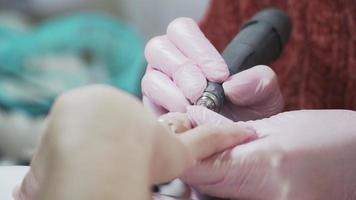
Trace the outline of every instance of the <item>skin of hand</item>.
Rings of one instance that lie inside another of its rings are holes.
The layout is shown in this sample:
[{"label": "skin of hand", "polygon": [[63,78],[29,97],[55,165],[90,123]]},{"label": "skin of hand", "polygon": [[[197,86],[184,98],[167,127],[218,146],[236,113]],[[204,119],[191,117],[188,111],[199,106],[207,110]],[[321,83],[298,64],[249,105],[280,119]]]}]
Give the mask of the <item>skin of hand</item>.
[{"label": "skin of hand", "polygon": [[[182,179],[200,192],[214,196],[233,199],[253,199],[268,200],[272,199],[307,200],[321,199],[328,200],[340,199],[341,200],[356,199],[356,112],[348,110],[302,110],[281,113],[265,119],[236,123],[254,129],[258,135],[258,139],[234,147],[202,161],[186,172]],[[187,117],[196,125],[210,124],[221,127],[235,122],[205,108],[198,106],[190,106],[187,112]]]},{"label": "skin of hand", "polygon": [[256,137],[254,130],[234,124],[224,128],[205,126],[190,129],[190,124],[184,124],[186,127],[181,135],[173,134],[163,117],[159,123],[154,116],[140,104],[138,100],[114,88],[99,85],[77,89],[66,93],[57,99],[46,122],[46,129],[41,139],[40,145],[31,163],[31,168],[20,187],[14,191],[15,200],[82,199],[135,199],[139,200],[151,198],[149,189],[151,184],[165,182],[177,177],[200,160],[231,147]]},{"label": "skin of hand", "polygon": [[281,111],[283,107],[283,100],[275,73],[268,66],[257,66],[229,77],[229,71],[225,62],[219,53],[201,31],[198,26],[192,19],[186,18],[178,18],[171,22],[168,27],[165,35],[155,37],[148,42],[145,49],[145,56],[148,62],[147,70],[142,80],[143,101],[145,106],[153,110],[156,115],[160,115],[167,112],[186,112],[186,107],[196,102],[203,92],[207,85],[207,80],[222,83],[225,94],[228,100],[221,113],[226,117],[235,121],[256,119],[270,116]]}]

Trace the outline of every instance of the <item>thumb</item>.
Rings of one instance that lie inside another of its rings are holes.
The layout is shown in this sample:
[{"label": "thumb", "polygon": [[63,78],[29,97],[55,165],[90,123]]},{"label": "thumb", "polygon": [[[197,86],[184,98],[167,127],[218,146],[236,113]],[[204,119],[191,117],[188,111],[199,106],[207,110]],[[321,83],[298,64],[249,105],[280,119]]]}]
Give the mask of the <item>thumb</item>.
[{"label": "thumb", "polygon": [[265,116],[269,116],[277,113],[281,111],[283,107],[283,100],[280,89],[278,83],[276,75],[272,69],[266,66],[260,65],[231,76],[227,81],[223,82],[223,87],[226,95],[229,100],[234,104],[238,106],[244,106],[255,107],[261,113],[265,114]]}]

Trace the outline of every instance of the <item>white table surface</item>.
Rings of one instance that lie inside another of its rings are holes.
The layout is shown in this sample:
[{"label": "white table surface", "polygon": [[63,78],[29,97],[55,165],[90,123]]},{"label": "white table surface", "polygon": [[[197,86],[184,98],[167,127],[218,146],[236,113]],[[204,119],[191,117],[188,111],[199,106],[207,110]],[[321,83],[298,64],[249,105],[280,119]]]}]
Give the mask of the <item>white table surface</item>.
[{"label": "white table surface", "polygon": [[29,167],[27,166],[0,166],[0,200],[13,200],[12,194],[13,190],[15,187],[20,185],[22,181],[23,178],[29,169]]}]

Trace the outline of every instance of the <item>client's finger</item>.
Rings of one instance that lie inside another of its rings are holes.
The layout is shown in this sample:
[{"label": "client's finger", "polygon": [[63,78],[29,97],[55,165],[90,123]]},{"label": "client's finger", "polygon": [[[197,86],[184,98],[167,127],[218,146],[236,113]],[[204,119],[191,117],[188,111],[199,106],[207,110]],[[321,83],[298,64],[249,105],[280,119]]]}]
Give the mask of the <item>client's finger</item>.
[{"label": "client's finger", "polygon": [[188,117],[185,113],[172,112],[163,115],[159,117],[158,121],[161,122],[169,127],[170,130],[174,133],[181,133],[188,130],[192,128],[191,125],[190,121]]},{"label": "client's finger", "polygon": [[196,162],[213,155],[220,152],[224,150],[243,143],[256,137],[257,135],[254,129],[245,126],[241,126],[236,124],[229,124],[221,127],[207,126],[208,125],[198,127],[190,130],[184,133],[179,135],[180,140],[188,147],[188,150],[192,155]]}]

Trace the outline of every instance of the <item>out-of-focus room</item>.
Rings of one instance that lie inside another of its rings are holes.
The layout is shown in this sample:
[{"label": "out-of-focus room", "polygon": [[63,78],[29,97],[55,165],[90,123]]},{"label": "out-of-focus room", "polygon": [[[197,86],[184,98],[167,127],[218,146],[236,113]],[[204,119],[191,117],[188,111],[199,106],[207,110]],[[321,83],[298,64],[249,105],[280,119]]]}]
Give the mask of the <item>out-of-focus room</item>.
[{"label": "out-of-focus room", "polygon": [[125,199],[131,200],[152,199],[158,200],[179,199],[203,200],[232,199],[329,199],[356,199],[356,0],[248,0],[6,0],[0,0],[0,200]]},{"label": "out-of-focus room", "polygon": [[34,151],[45,123],[45,119],[55,98],[60,94],[70,89],[94,83],[108,84],[126,91],[140,98],[140,81],[146,66],[143,54],[144,45],[152,36],[164,34],[167,24],[175,18],[183,16],[190,17],[198,21],[203,17],[208,5],[209,0],[169,0],[107,0],[103,1],[89,0],[0,0],[0,7],[0,165],[28,164]]}]

